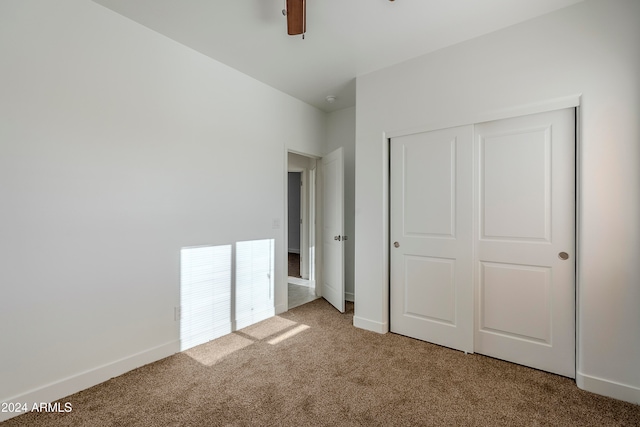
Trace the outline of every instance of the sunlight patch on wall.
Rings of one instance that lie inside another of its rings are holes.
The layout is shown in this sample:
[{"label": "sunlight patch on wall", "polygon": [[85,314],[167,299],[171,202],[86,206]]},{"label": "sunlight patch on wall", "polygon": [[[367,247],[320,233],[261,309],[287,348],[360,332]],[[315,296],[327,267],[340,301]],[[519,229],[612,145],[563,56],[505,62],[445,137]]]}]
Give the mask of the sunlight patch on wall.
[{"label": "sunlight patch on wall", "polygon": [[271,317],[275,314],[273,292],[274,294],[274,239],[266,239],[240,242],[236,243],[235,315],[235,330],[242,328]]},{"label": "sunlight patch on wall", "polygon": [[187,247],[181,249],[180,318],[180,347],[182,351],[207,342],[271,317],[275,315],[274,296],[274,249],[275,243],[274,238],[239,242],[234,245]]},{"label": "sunlight patch on wall", "polygon": [[181,252],[181,281],[180,292],[181,306],[180,331],[181,351],[209,341],[231,332],[231,244],[222,246],[214,246],[183,248]]}]

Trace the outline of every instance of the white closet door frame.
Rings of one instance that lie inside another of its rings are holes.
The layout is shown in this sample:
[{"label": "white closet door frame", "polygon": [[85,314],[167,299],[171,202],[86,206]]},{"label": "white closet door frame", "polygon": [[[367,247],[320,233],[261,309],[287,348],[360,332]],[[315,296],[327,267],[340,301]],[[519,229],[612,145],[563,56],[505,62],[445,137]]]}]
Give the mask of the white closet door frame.
[{"label": "white closet door frame", "polygon": [[[581,257],[580,238],[581,208],[581,166],[582,162],[580,125],[581,117],[581,93],[564,97],[546,100],[534,103],[520,105],[508,108],[467,115],[425,125],[399,130],[382,132],[382,137],[384,141],[383,148],[384,169],[383,176],[383,184],[384,204],[387,207],[383,213],[384,225],[384,249],[383,254],[387,286],[383,294],[383,317],[386,321],[386,325],[378,332],[384,333],[389,331],[390,321],[390,306],[391,284],[390,278],[391,266],[391,228],[390,224],[391,200],[389,196],[390,184],[391,138],[438,130],[442,129],[516,117],[569,108],[575,108],[576,131],[575,138],[575,187],[576,191],[575,204],[575,264],[576,268],[575,283],[575,314],[576,336],[575,347],[576,351],[575,358],[576,373],[577,375],[581,362],[578,351],[580,340],[578,329],[579,319],[581,315],[580,306],[581,296],[579,284],[581,280],[579,273],[579,265]],[[474,175],[478,172],[474,170]]]}]

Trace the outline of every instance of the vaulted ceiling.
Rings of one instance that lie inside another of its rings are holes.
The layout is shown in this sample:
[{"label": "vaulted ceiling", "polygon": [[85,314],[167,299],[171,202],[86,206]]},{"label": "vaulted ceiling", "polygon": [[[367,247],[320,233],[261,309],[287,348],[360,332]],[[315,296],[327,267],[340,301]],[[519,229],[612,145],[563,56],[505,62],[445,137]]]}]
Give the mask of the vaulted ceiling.
[{"label": "vaulted ceiling", "polygon": [[[287,35],[286,20],[282,13],[285,0],[93,0],[104,6],[170,38],[325,111],[331,111],[355,105],[355,77],[530,19],[584,0],[307,0],[307,32],[305,38]],[[331,104],[325,100],[331,94],[337,100]]]}]

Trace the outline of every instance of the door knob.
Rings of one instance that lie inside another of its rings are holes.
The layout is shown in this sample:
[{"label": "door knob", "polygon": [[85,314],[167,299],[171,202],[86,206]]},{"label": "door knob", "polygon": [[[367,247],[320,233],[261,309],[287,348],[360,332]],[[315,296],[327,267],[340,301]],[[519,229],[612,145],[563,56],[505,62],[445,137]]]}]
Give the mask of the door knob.
[{"label": "door knob", "polygon": [[395,241],[397,242],[393,242],[395,243],[393,244],[395,248],[398,248],[400,246],[399,242]]},{"label": "door knob", "polygon": [[564,252],[560,252],[558,255],[561,260],[567,260],[569,257],[568,253]]},{"label": "door knob", "polygon": [[334,240],[341,241],[341,236],[339,235],[335,236],[334,235]]}]

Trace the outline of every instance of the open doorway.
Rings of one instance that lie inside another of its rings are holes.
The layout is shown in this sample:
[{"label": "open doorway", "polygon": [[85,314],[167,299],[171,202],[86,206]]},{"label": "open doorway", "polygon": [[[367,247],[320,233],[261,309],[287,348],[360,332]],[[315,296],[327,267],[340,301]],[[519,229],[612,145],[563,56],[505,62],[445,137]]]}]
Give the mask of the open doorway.
[{"label": "open doorway", "polygon": [[301,271],[301,231],[303,223],[302,214],[302,172],[288,172],[288,276],[294,278],[302,278]]},{"label": "open doorway", "polygon": [[288,254],[288,310],[311,301],[317,298],[315,267],[315,212],[316,188],[315,184],[316,168],[316,159],[293,153],[288,153],[287,211],[288,215],[287,234]]}]

